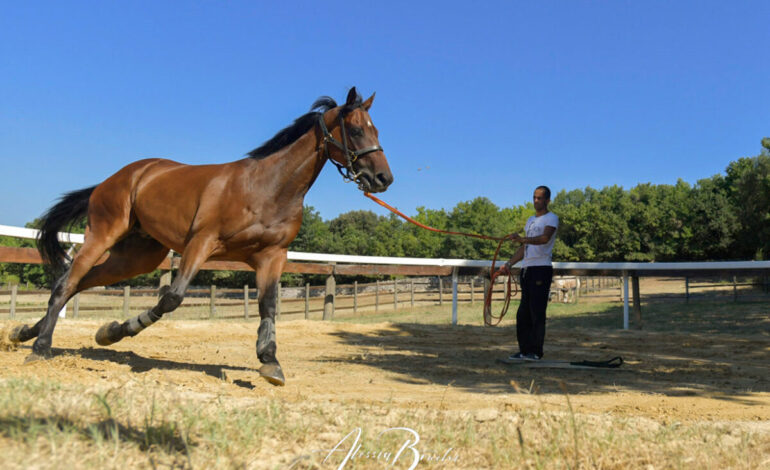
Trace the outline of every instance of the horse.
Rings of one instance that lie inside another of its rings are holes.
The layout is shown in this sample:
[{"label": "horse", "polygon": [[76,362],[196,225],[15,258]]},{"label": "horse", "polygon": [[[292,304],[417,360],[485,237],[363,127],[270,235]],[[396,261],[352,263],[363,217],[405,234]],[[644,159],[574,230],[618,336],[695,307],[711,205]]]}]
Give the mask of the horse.
[{"label": "horse", "polygon": [[[42,225],[37,243],[42,259],[52,267],[55,274],[46,313],[34,326],[20,325],[9,334],[12,341],[21,342],[36,338],[27,361],[51,357],[52,337],[60,310],[76,293],[92,287],[112,284],[156,269],[171,249],[182,255],[178,271],[168,290],[162,292],[156,305],[137,316],[122,323],[114,321],[101,326],[94,337],[98,345],[107,346],[136,335],[179,306],[192,279],[207,260],[242,261],[254,269],[259,296],[260,323],[257,334],[256,350],[261,376],[274,385],[285,385],[285,377],[276,356],[275,318],[278,283],[287,259],[288,247],[301,227],[304,197],[328,160],[335,165],[345,180],[352,181],[365,193],[385,191],[394,180],[369,113],[375,94],[364,101],[353,86],[341,107],[329,96],[323,96],[314,102],[310,110],[242,159],[224,164],[188,165],[161,158],[144,159],[129,164],[98,185],[64,194],[42,217]],[[58,241],[57,233],[87,217],[84,245],[71,258]]]}]

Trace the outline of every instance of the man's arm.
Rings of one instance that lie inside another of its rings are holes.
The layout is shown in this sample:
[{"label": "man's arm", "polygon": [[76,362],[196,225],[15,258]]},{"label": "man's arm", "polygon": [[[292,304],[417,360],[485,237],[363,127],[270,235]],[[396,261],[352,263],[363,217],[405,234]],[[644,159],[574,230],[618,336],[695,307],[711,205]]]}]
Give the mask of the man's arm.
[{"label": "man's arm", "polygon": [[553,236],[556,231],[556,227],[550,226],[545,226],[543,234],[535,237],[521,237],[517,234],[511,237],[512,240],[523,244],[540,245],[548,243]]},{"label": "man's arm", "polygon": [[500,267],[499,271],[503,274],[510,274],[510,268],[518,262],[523,259],[525,247],[522,244],[517,250],[511,258],[504,265]]},{"label": "man's arm", "polygon": [[540,245],[548,243],[556,231],[556,227],[550,226],[546,226],[543,234],[535,237],[522,237],[517,234],[513,234],[510,238],[514,241],[516,241],[522,244],[510,259],[509,261],[502,266],[499,271],[503,274],[510,274],[510,268],[518,262],[523,259],[524,253],[524,245],[528,244],[535,245]]}]

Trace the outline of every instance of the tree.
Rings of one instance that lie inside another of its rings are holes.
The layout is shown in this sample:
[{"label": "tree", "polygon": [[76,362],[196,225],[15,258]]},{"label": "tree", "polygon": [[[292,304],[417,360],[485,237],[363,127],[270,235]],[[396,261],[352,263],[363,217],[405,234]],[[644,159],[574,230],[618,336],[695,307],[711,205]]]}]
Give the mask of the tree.
[{"label": "tree", "polygon": [[[725,183],[731,204],[735,209],[740,228],[735,237],[735,255],[742,259],[766,259],[770,254],[770,151],[766,146],[760,155],[752,158],[742,158],[729,164],[726,170]],[[763,141],[763,146],[770,145],[766,137]]]},{"label": "tree", "polygon": [[304,206],[302,224],[297,236],[290,245],[288,249],[295,251],[323,253],[329,253],[332,243],[332,235],[329,229],[329,225],[323,221],[319,213],[311,206]]}]

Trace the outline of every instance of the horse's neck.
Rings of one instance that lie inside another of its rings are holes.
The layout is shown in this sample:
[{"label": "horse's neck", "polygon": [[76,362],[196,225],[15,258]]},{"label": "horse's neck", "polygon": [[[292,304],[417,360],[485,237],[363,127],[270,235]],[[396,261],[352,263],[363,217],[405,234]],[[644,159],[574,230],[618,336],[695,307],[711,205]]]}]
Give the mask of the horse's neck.
[{"label": "horse's neck", "polygon": [[253,162],[254,176],[264,177],[265,172],[272,174],[271,185],[276,190],[275,199],[276,203],[287,204],[301,204],[305,195],[316,179],[323,167],[326,160],[322,150],[318,149],[318,139],[316,128],[312,128],[296,141],[262,160]]}]

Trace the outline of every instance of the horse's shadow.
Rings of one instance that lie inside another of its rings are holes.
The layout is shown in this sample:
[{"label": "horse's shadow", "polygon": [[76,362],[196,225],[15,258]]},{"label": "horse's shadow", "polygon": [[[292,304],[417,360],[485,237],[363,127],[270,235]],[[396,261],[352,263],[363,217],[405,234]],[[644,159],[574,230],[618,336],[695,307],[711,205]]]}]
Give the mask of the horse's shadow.
[{"label": "horse's shadow", "polygon": [[[182,370],[206,374],[217,379],[225,381],[227,371],[251,372],[259,376],[259,371],[253,368],[220,364],[205,364],[144,357],[132,351],[120,351],[108,349],[88,347],[74,349],[70,348],[53,348],[53,356],[68,355],[96,361],[109,361],[117,364],[129,366],[132,373],[143,373],[154,369],[171,370]],[[257,388],[251,381],[236,379],[231,382],[235,385],[249,389]]]}]

